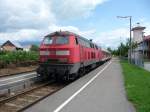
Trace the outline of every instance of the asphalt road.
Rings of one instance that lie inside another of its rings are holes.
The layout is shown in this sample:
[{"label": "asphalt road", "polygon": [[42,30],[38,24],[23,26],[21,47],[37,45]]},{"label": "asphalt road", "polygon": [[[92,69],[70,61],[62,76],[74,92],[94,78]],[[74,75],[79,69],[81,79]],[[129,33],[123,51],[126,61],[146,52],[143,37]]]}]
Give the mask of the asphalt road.
[{"label": "asphalt road", "polygon": [[110,61],[94,70],[83,77],[72,83],[67,86],[56,93],[48,97],[40,102],[25,110],[25,112],[135,112],[134,108],[127,100],[123,84],[123,78],[121,68],[119,63],[118,60],[114,59]]}]

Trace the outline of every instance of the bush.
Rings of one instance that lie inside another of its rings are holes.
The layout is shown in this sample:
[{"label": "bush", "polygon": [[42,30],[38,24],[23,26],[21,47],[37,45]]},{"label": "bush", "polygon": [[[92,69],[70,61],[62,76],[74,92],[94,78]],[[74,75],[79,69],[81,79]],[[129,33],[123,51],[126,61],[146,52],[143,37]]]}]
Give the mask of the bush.
[{"label": "bush", "polygon": [[13,52],[1,51],[0,54],[0,68],[5,67],[9,64],[16,64],[17,66],[17,64],[21,65],[21,63],[36,62],[38,61],[38,56],[39,58],[38,52],[32,51],[28,52],[24,51],[17,51]]}]

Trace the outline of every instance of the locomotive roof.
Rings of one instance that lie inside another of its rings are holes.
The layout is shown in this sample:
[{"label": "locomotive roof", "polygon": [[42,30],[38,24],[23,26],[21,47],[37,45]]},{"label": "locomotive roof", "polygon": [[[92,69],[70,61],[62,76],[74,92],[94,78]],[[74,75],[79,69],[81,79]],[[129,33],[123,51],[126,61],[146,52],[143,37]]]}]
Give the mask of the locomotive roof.
[{"label": "locomotive roof", "polygon": [[89,42],[90,43],[96,44],[91,41],[75,33],[68,31],[57,31],[52,33],[51,33],[47,35],[46,36],[46,37],[51,36],[61,35],[62,36],[69,35],[67,36],[72,35],[73,35],[77,37],[78,38],[80,38],[84,40]]},{"label": "locomotive roof", "polygon": [[109,53],[111,53],[106,49],[102,48],[102,51]]},{"label": "locomotive roof", "polygon": [[62,35],[77,35],[77,34],[67,31],[58,31],[51,33],[46,36],[49,36]]},{"label": "locomotive roof", "polygon": [[[100,46],[93,42],[75,33],[68,31],[57,31],[52,33],[51,33],[45,36],[46,37],[50,36],[54,36],[58,35],[61,36],[59,35],[63,36],[68,35],[66,36],[72,35],[77,36],[75,37],[80,38],[86,41],[95,45],[100,49],[101,49],[101,46]],[[106,52],[106,51],[105,50],[105,52]]]}]

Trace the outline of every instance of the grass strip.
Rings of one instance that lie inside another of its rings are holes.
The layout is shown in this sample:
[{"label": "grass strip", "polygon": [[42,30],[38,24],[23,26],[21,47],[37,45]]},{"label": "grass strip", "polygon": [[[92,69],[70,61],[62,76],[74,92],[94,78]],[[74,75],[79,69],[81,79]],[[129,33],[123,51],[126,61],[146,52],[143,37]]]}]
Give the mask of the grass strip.
[{"label": "grass strip", "polygon": [[132,102],[134,105],[137,111],[138,112],[150,112],[150,72],[147,71],[137,66],[130,64],[126,61],[121,61],[121,63],[123,71],[125,83],[126,93],[127,91],[128,100]]}]

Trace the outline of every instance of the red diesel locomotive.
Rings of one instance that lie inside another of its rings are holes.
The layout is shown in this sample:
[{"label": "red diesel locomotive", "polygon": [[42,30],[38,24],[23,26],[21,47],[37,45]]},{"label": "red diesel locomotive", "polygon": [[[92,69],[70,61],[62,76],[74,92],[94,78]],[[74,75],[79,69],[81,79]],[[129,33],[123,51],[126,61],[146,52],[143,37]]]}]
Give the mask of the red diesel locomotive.
[{"label": "red diesel locomotive", "polygon": [[95,67],[99,64],[110,59],[111,57],[110,53],[106,51],[103,50],[91,41],[80,36],[74,33],[66,31],[58,31],[60,32],[55,32],[50,34],[46,36],[45,37],[40,46],[40,64],[37,70],[37,73],[42,75],[45,76],[49,76],[53,77],[57,79],[72,80],[76,78],[80,75],[85,72],[85,69],[90,69]]}]

